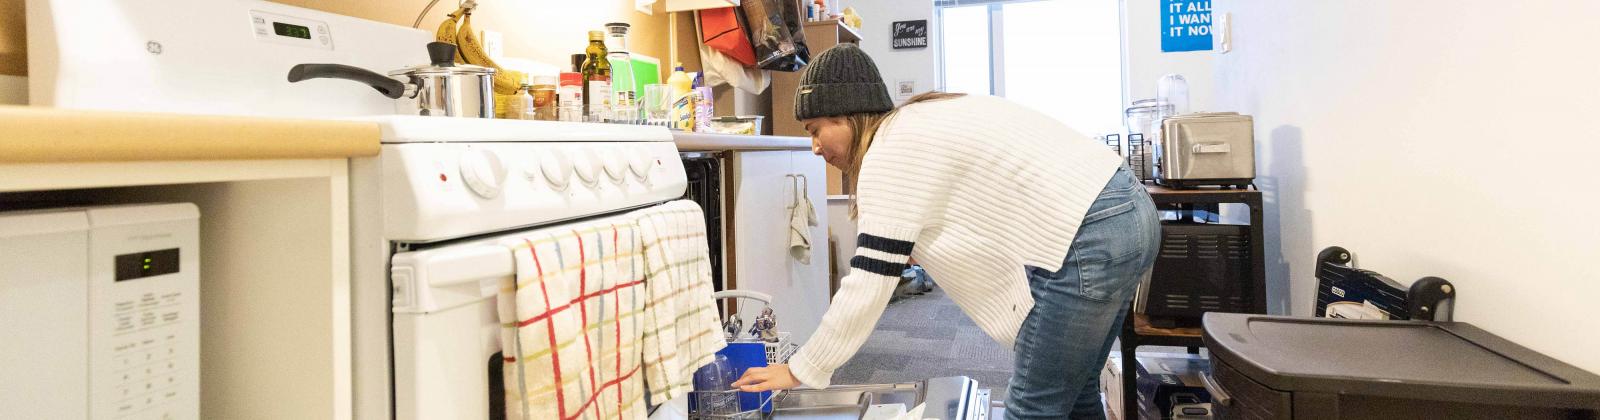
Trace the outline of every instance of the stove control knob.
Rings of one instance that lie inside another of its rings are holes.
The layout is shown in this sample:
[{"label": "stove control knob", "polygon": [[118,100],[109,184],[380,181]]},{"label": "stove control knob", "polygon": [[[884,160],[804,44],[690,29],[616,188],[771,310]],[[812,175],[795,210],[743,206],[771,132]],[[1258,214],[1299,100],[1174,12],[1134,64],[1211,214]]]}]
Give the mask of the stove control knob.
[{"label": "stove control knob", "polygon": [[563,190],[569,185],[571,177],[573,173],[573,166],[571,161],[565,153],[560,150],[550,150],[549,152],[541,154],[539,167],[547,182],[553,189],[558,191]]},{"label": "stove control knob", "polygon": [[541,170],[541,163],[539,154],[528,154],[521,161],[522,174],[529,183],[530,186],[536,186]]},{"label": "stove control knob", "polygon": [[654,160],[646,151],[640,150],[636,150],[628,154],[628,166],[631,173],[641,181],[648,180]]},{"label": "stove control knob", "polygon": [[619,148],[611,148],[604,151],[601,156],[601,160],[603,164],[604,171],[611,181],[619,184],[625,181],[627,176],[628,168],[623,156],[624,150]]},{"label": "stove control knob", "polygon": [[486,199],[492,199],[498,196],[507,172],[501,160],[493,151],[478,149],[474,150],[470,149],[462,154],[459,166],[462,178],[470,189],[478,195]]},{"label": "stove control knob", "polygon": [[574,169],[578,177],[584,184],[593,185],[597,183],[600,170],[599,154],[593,148],[585,148],[578,153],[574,160]]}]

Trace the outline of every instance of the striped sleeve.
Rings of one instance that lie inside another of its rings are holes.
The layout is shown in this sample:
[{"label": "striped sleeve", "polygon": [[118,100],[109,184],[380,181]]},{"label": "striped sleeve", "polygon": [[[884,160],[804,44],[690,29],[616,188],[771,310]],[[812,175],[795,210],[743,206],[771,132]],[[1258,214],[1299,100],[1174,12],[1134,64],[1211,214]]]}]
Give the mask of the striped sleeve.
[{"label": "striped sleeve", "polygon": [[790,370],[801,383],[813,388],[824,388],[830,384],[833,372],[852,357],[868,337],[884,310],[913,249],[917,229],[893,227],[863,223],[855,255],[850,261],[851,271],[844,278],[820,324],[809,340],[790,361]]},{"label": "striped sleeve", "polygon": [[[830,385],[832,373],[850,359],[865,342],[880,318],[931,214],[940,213],[947,201],[934,199],[948,194],[960,171],[945,162],[930,161],[926,137],[904,131],[901,124],[892,120],[877,131],[878,138],[864,159],[857,191],[857,248],[850,262],[851,269],[844,278],[818,328],[790,362],[790,369],[797,379],[813,389]],[[916,111],[915,107],[902,110],[901,119]]]}]

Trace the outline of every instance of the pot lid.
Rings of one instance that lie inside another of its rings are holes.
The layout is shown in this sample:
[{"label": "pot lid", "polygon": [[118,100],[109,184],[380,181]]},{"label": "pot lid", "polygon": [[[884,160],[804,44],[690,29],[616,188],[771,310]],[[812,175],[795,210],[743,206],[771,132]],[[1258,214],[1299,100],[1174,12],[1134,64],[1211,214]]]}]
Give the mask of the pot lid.
[{"label": "pot lid", "polygon": [[431,60],[431,64],[414,66],[390,72],[389,76],[418,76],[457,75],[492,75],[496,72],[494,68],[465,64],[456,64],[455,59],[457,55],[457,47],[453,44],[442,42],[432,42],[427,45],[428,54]]},{"label": "pot lid", "polygon": [[457,75],[492,75],[496,73],[495,68],[464,64],[458,64],[451,66],[419,65],[393,71],[388,74],[391,76],[414,76]]}]

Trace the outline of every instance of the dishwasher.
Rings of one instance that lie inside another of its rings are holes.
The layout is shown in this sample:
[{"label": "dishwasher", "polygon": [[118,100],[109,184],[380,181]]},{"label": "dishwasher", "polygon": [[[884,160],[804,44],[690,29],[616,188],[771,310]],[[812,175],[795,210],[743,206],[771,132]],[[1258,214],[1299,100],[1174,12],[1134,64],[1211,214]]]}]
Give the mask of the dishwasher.
[{"label": "dishwasher", "polygon": [[[740,391],[706,391],[702,389],[725,389],[718,385],[700,385],[701,371],[696,373],[697,391],[691,393],[697,408],[689,410],[689,419],[698,420],[749,419],[844,420],[936,419],[943,420],[988,420],[993,412],[1003,418],[1003,406],[991,403],[991,390],[979,387],[977,381],[965,376],[938,377],[920,381],[884,384],[836,385],[821,389],[795,389],[780,391],[756,400],[741,411],[739,400]],[[757,292],[733,290],[717,292],[714,296],[723,305],[725,333],[730,342],[742,341],[745,323],[743,313],[771,313],[766,304],[772,300],[772,296]],[[776,349],[769,346],[766,356],[769,363],[785,363],[795,349],[779,344]],[[923,411],[919,416],[903,415],[921,406]],[[769,409],[749,409],[754,407],[765,407]],[[731,376],[723,381],[731,382]]]},{"label": "dishwasher", "polygon": [[782,392],[774,396],[772,412],[755,418],[822,420],[888,419],[899,418],[894,415],[898,410],[883,415],[880,407],[891,407],[901,404],[906,411],[922,405],[924,410],[918,419],[963,420],[987,420],[992,410],[989,389],[980,388],[976,381],[964,376],[935,378],[916,382],[888,384],[842,385],[819,389],[799,389]]}]

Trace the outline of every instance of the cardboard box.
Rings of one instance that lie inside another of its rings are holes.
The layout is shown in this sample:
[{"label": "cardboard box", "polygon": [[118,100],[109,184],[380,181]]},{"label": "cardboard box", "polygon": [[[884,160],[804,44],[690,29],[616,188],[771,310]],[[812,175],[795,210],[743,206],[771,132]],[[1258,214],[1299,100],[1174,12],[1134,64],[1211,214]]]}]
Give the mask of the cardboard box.
[{"label": "cardboard box", "polygon": [[1107,359],[1100,376],[1100,388],[1108,413],[1118,420],[1128,419],[1122,413],[1124,405],[1122,393],[1123,389],[1121,379],[1122,369],[1120,353],[1114,352]]}]

